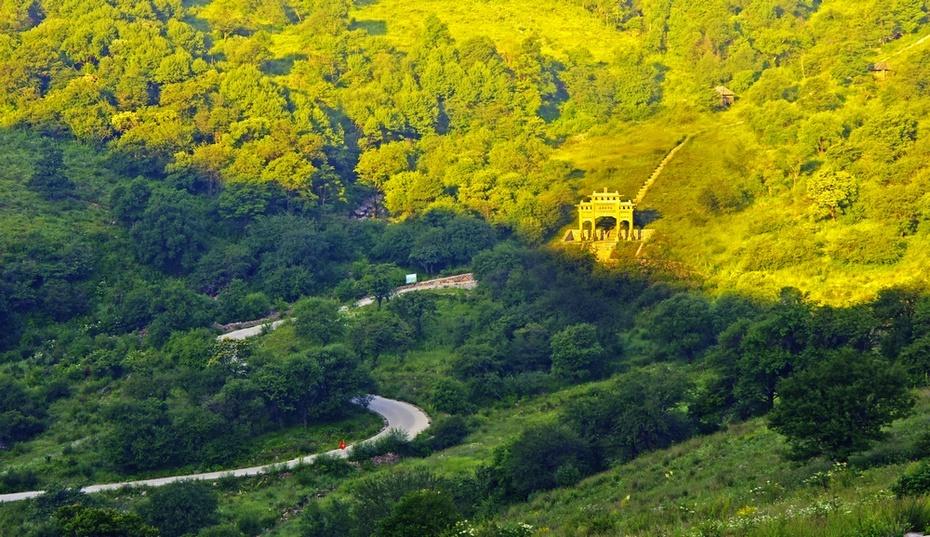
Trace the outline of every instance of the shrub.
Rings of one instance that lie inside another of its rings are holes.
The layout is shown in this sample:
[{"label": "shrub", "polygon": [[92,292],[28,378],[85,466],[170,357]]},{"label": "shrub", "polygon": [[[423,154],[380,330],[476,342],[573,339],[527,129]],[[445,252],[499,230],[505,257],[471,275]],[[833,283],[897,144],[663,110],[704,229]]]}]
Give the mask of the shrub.
[{"label": "shrub", "polygon": [[505,393],[519,397],[537,395],[549,392],[555,389],[557,384],[555,380],[550,374],[539,371],[528,371],[503,378],[503,390]]},{"label": "shrub", "polygon": [[583,476],[576,466],[571,462],[564,464],[557,469],[554,475],[556,484],[561,487],[573,486],[581,480]]},{"label": "shrub", "polygon": [[458,444],[467,437],[469,430],[466,419],[460,416],[451,416],[434,424],[427,431],[426,442],[430,450],[436,451],[444,449]]},{"label": "shrub", "polygon": [[690,422],[680,406],[691,386],[686,376],[674,370],[666,369],[653,372],[636,372],[625,375],[607,388],[600,388],[569,403],[564,415],[565,420],[582,436],[602,460],[630,460],[644,452],[665,447],[688,437],[691,431]]},{"label": "shrub", "polygon": [[381,537],[405,537],[414,535],[420,537],[437,537],[449,528],[453,526],[460,517],[451,498],[447,493],[433,490],[420,490],[406,494],[394,507],[390,515],[380,522],[378,534]]},{"label": "shrub", "polygon": [[339,310],[339,305],[336,301],[312,297],[299,300],[292,309],[295,317],[295,328],[299,337],[314,343],[324,345],[331,343],[342,337],[345,332],[345,322]]},{"label": "shrub", "polygon": [[899,261],[905,253],[907,248],[906,241],[883,231],[868,230],[855,233],[848,233],[831,243],[827,248],[827,252],[830,256],[847,263],[858,264],[892,265]]},{"label": "shrub", "polygon": [[274,525],[276,521],[274,514],[268,513],[264,510],[258,510],[254,508],[244,510],[237,515],[236,522],[237,531],[245,536],[252,537],[258,536],[268,528]]},{"label": "shrub", "polygon": [[345,459],[324,454],[316,457],[312,465],[306,467],[307,470],[315,475],[320,473],[336,477],[343,477],[354,471],[354,467],[345,460]]},{"label": "shrub", "polygon": [[59,508],[55,514],[62,530],[61,537],[159,537],[158,529],[144,523],[138,515],[108,508],[96,508],[75,504]]},{"label": "shrub", "polygon": [[479,523],[468,521],[461,521],[443,535],[443,537],[531,537],[534,533],[534,528],[528,524],[522,523],[501,524],[494,522],[489,522]]},{"label": "shrub", "polygon": [[903,348],[899,356],[899,362],[906,370],[913,385],[920,386],[925,386],[930,383],[930,335],[925,335]]},{"label": "shrub", "polygon": [[436,410],[450,414],[469,413],[474,409],[468,401],[468,393],[464,384],[453,379],[443,378],[438,381],[432,390],[431,401]]},{"label": "shrub", "polygon": [[34,471],[27,469],[11,468],[0,474],[0,493],[13,492],[34,489],[38,483],[38,479]]},{"label": "shrub", "polygon": [[229,524],[214,526],[201,530],[197,535],[197,537],[244,537],[244,535],[235,525]]},{"label": "shrub", "polygon": [[899,497],[924,495],[930,493],[930,460],[924,460],[915,468],[901,476],[898,480],[892,487],[892,491]]},{"label": "shrub", "polygon": [[[593,454],[587,443],[570,430],[560,425],[541,425],[527,429],[517,439],[495,452],[493,465],[484,471],[489,490],[508,499],[517,501],[526,499],[532,492],[554,488],[560,484],[557,475],[566,478],[586,475],[595,469]],[[567,465],[574,467],[574,471],[567,469]]]},{"label": "shrub", "polygon": [[340,535],[352,535],[355,525],[352,514],[351,506],[347,501],[337,498],[333,498],[328,501],[319,501],[311,502],[303,512],[301,516],[301,528],[303,537],[330,537]]},{"label": "shrub", "polygon": [[599,376],[604,371],[604,350],[597,339],[596,326],[589,324],[577,324],[565,328],[552,336],[551,340],[552,356],[552,371],[554,375],[570,382],[578,382]]},{"label": "shrub", "polygon": [[350,326],[349,337],[355,350],[364,357],[374,357],[386,352],[404,348],[413,342],[412,331],[409,325],[395,314],[386,310],[373,310],[359,315]]},{"label": "shrub", "polygon": [[218,502],[216,494],[210,485],[202,482],[180,482],[151,490],[147,499],[139,508],[139,513],[147,523],[157,528],[163,537],[179,537],[216,523]]},{"label": "shrub", "polygon": [[388,453],[409,454],[410,452],[409,446],[410,442],[405,433],[401,430],[393,429],[385,435],[375,440],[362,442],[353,446],[348,455],[348,459],[352,461],[364,461],[376,456]]},{"label": "shrub", "polygon": [[924,431],[913,443],[911,450],[911,457],[914,459],[921,459],[930,457],[930,431]]}]

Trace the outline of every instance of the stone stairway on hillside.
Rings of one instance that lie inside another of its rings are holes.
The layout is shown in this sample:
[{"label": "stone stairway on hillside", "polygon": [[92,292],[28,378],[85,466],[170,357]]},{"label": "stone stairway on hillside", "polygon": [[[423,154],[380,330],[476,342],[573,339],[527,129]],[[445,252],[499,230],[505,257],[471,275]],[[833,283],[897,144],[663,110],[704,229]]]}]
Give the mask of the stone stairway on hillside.
[{"label": "stone stairway on hillside", "polygon": [[687,135],[681,142],[669,151],[640,189],[633,201],[637,205],[644,199],[650,188],[661,174],[665,167],[672,159],[675,155],[694,135]]}]

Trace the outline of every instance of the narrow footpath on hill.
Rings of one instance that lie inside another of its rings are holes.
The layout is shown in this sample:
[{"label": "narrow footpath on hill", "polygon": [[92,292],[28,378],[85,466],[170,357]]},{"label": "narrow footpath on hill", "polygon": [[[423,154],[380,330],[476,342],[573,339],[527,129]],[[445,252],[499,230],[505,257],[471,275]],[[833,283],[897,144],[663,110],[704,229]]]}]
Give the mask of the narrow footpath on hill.
[{"label": "narrow footpath on hill", "polygon": [[694,137],[693,133],[685,136],[683,140],[670,150],[648,178],[640,189],[633,201],[637,205],[642,202],[651,187],[659,177],[666,166],[674,157],[679,150],[690,140]]},{"label": "narrow footpath on hill", "polygon": [[[132,487],[158,487],[184,481],[211,481],[231,477],[249,477],[296,467],[300,465],[310,464],[320,456],[346,458],[354,446],[348,446],[344,449],[335,449],[324,453],[309,455],[282,462],[244,468],[130,481],[91,485],[81,488],[82,493],[93,493]],[[363,406],[384,418],[385,426],[378,434],[359,443],[374,442],[395,430],[402,431],[411,440],[430,426],[430,420],[427,414],[412,404],[375,395],[370,395],[352,402]],[[478,285],[472,273],[436,279],[400,287],[395,290],[394,295],[418,291],[448,288],[473,289]],[[219,335],[217,339],[243,340],[261,334],[266,325],[276,329],[288,319],[270,322],[255,321],[256,325]],[[0,495],[0,503],[20,501],[41,496],[46,491],[27,491]],[[356,301],[355,307],[364,307],[375,302],[371,296]]]}]

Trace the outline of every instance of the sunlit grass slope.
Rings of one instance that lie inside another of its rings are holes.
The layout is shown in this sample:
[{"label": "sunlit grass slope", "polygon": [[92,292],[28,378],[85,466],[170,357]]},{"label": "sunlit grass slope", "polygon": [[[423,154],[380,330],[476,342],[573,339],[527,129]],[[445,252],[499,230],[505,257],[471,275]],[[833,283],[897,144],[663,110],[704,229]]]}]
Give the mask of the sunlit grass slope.
[{"label": "sunlit grass slope", "polygon": [[579,6],[554,0],[503,0],[499,1],[465,0],[454,2],[439,0],[372,0],[358,3],[352,15],[358,27],[367,28],[374,35],[382,35],[389,43],[408,51],[422,31],[424,21],[430,14],[435,15],[448,25],[451,33],[456,40],[465,40],[472,37],[488,36],[505,52],[513,51],[527,37],[538,36],[542,41],[544,52],[563,59],[566,51],[582,47],[588,49],[596,59],[608,60],[617,47],[633,42],[635,38],[608,28],[598,19]]},{"label": "sunlit grass slope", "polygon": [[[581,482],[575,486],[537,495],[527,503],[514,506],[505,516],[541,527],[541,534],[555,536],[592,535],[663,535],[686,536],[787,535],[842,535],[831,530],[844,526],[849,515],[865,520],[895,506],[888,489],[908,463],[883,465],[901,456],[930,422],[930,394],[923,392],[918,409],[913,416],[895,423],[891,430],[892,440],[864,454],[848,465],[831,465],[821,461],[798,463],[787,460],[783,439],[758,420],[742,423],[716,434],[696,438],[670,448],[650,453]],[[791,526],[792,532],[768,533],[776,528]]]}]

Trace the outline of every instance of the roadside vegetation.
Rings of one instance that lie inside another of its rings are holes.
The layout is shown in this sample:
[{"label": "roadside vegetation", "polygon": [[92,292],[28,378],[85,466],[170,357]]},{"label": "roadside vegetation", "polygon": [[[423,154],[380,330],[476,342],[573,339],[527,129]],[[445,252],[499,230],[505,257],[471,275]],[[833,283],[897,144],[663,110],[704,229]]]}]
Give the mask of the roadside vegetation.
[{"label": "roadside vegetation", "polygon": [[[715,0],[710,2],[601,1],[279,0],[141,1],[7,0],[0,8],[0,492],[49,489],[42,499],[0,506],[0,536],[382,536],[679,535],[698,536],[891,535],[928,530],[930,334],[927,90],[930,77],[928,6],[922,1]],[[88,483],[273,462],[368,437],[381,423],[348,401],[371,392],[414,402],[435,418],[419,439],[390,438],[340,459],[254,478],[82,496],[74,489]],[[639,207],[654,235],[640,252],[600,266],[586,253],[554,246],[581,195],[606,186],[631,197],[670,150],[687,138]],[[424,276],[474,271],[478,289],[390,295],[408,272]],[[216,341],[223,323],[295,315],[277,331],[245,341]],[[364,295],[375,297],[371,307],[342,309]],[[720,85],[737,94],[733,105],[721,101]]]}]

